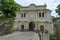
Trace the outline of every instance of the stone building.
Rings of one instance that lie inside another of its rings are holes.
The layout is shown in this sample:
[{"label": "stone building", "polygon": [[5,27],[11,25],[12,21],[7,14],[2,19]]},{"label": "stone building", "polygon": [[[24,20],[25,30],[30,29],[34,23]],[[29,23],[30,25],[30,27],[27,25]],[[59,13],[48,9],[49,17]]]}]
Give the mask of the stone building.
[{"label": "stone building", "polygon": [[46,4],[42,5],[29,4],[31,5],[27,6],[21,6],[19,13],[18,11],[15,19],[14,28],[15,30],[19,29],[17,30],[23,30],[34,31],[39,30],[41,32],[45,32],[46,30],[50,33],[48,34],[53,34],[54,33],[53,30],[53,25],[52,18],[50,14],[51,14],[51,10],[49,9],[47,9],[47,5]]},{"label": "stone building", "polygon": [[60,40],[60,17],[56,17],[58,18],[53,18],[54,24],[54,33],[56,36],[57,40]]}]

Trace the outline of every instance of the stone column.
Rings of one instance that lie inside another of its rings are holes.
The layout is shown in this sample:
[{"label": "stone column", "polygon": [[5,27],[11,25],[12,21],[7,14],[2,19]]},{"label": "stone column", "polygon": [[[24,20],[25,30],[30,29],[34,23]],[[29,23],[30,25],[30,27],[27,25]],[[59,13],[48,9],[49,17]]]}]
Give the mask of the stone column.
[{"label": "stone column", "polygon": [[36,32],[37,28],[37,22],[35,22],[35,29],[34,29]]},{"label": "stone column", "polygon": [[29,22],[27,20],[25,23],[25,29],[24,27],[25,31],[28,31],[29,27]]}]

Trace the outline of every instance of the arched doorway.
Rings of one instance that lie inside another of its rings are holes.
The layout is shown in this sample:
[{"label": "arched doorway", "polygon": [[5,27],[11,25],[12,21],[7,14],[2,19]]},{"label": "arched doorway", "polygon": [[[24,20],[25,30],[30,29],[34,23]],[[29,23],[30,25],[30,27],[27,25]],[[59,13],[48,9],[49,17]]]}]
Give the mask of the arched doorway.
[{"label": "arched doorway", "polygon": [[42,24],[40,27],[40,31],[43,32],[44,32],[44,26]]},{"label": "arched doorway", "polygon": [[24,25],[21,25],[21,31],[24,31]]},{"label": "arched doorway", "polygon": [[29,31],[34,31],[35,25],[35,23],[31,22],[29,24]]}]

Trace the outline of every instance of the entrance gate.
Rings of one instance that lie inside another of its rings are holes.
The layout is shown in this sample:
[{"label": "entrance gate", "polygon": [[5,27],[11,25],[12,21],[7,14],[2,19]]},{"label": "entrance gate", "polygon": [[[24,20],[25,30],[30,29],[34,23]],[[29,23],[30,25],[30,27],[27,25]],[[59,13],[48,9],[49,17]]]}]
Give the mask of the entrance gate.
[{"label": "entrance gate", "polygon": [[35,25],[35,23],[31,22],[29,24],[29,31],[34,31]]}]

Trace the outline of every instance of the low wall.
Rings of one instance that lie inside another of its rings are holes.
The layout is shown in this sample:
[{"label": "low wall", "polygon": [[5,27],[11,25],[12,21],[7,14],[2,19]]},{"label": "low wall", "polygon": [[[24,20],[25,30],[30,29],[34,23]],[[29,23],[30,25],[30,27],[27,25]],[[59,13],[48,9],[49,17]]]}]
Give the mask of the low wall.
[{"label": "low wall", "polygon": [[12,18],[0,18],[0,35],[5,35],[11,33],[13,31],[14,19]]}]

